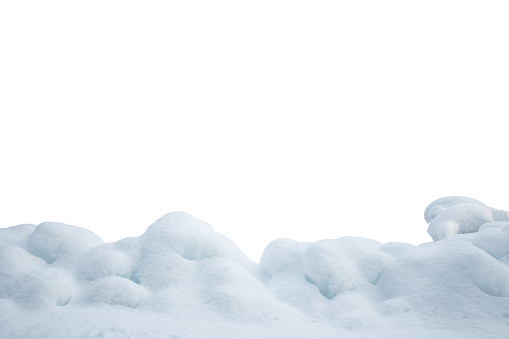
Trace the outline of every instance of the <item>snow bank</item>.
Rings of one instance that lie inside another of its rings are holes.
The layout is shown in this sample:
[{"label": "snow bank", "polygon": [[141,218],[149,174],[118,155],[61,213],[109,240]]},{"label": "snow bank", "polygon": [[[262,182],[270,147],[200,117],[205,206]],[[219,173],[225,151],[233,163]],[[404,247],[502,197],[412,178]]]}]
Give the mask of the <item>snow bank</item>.
[{"label": "snow bank", "polygon": [[509,218],[507,212],[493,209],[473,199],[461,197],[446,197],[435,201],[426,208],[425,219],[429,224],[428,232],[435,241],[417,246],[400,243],[383,244],[369,239],[347,237],[304,243],[288,239],[277,239],[268,245],[258,264],[252,263],[232,241],[214,231],[210,225],[184,212],[169,213],[152,224],[142,236],[105,244],[93,233],[79,227],[56,223],[43,223],[39,225],[22,225],[0,230],[0,331],[2,338],[26,338],[30,337],[73,338],[101,337],[110,338],[142,337],[147,338],[338,338],[380,337],[403,338],[506,338],[509,331]]},{"label": "snow bank", "polygon": [[428,232],[431,237],[435,240],[441,240],[453,235],[467,233],[477,232],[482,225],[494,221],[509,221],[509,213],[491,208],[474,199],[465,197],[445,197],[436,200],[427,207],[424,214],[426,222],[429,223]]}]

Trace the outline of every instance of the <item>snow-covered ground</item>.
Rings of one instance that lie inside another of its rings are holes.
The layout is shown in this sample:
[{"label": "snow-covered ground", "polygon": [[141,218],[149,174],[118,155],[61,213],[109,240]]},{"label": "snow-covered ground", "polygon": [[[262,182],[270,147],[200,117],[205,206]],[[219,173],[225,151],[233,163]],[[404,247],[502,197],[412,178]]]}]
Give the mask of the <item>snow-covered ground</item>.
[{"label": "snow-covered ground", "polygon": [[142,236],[105,244],[98,236],[83,228],[51,222],[34,225],[25,224],[0,230],[0,338],[74,338],[93,337],[116,338],[434,338],[509,338],[509,213],[491,208],[473,199],[461,197],[446,197],[433,202],[426,209],[425,218],[429,225],[428,232],[435,241],[417,246],[401,243],[381,243],[369,239],[350,237],[302,243],[288,239],[276,239],[267,246],[258,264],[251,262],[232,241],[214,231],[210,225],[184,212],[169,213],[152,224]]}]

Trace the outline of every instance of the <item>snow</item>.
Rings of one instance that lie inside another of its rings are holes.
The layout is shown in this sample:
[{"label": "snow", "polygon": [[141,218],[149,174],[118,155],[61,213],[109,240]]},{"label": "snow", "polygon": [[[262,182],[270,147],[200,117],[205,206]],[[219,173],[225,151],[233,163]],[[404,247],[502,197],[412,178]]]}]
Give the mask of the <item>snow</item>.
[{"label": "snow", "polygon": [[425,220],[429,223],[428,232],[431,237],[435,240],[441,240],[453,235],[458,234],[477,232],[481,226],[494,221],[502,221],[509,220],[509,213],[489,207],[477,200],[465,197],[446,197],[435,200],[425,209]]},{"label": "snow", "polygon": [[147,299],[148,293],[144,287],[130,280],[116,276],[108,276],[106,277],[102,277],[95,280],[89,294],[91,301],[97,302],[101,302],[112,305],[118,304],[123,306],[135,308],[143,301]]},{"label": "snow", "polygon": [[222,338],[381,338],[506,338],[509,331],[509,213],[489,207],[476,200],[463,197],[444,197],[433,202],[425,209],[425,219],[429,224],[428,232],[434,241],[417,246],[401,243],[380,243],[370,239],[347,237],[303,243],[288,239],[275,239],[266,248],[258,264],[251,262],[232,241],[214,231],[210,225],[184,212],[169,213],[152,224],[143,235],[105,244],[92,232],[76,226],[46,222],[39,225],[20,225],[0,230],[0,333],[2,338]]},{"label": "snow", "polygon": [[53,222],[44,222],[36,227],[32,232],[28,238],[29,248],[33,254],[43,259],[48,263],[52,263],[58,259],[74,256],[88,249],[104,243],[99,237],[92,232],[79,227]]}]

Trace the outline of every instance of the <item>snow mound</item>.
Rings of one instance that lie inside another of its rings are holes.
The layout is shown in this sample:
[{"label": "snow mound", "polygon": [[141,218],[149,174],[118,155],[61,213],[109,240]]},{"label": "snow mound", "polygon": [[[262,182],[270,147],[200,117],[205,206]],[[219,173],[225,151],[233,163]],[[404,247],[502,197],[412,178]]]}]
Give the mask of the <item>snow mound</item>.
[{"label": "snow mound", "polygon": [[224,236],[213,231],[210,225],[184,212],[174,212],[164,216],[151,225],[140,238],[142,248],[138,258],[136,277],[141,283],[156,288],[168,287],[187,280],[190,274],[194,273],[200,262],[216,258],[221,258],[226,261],[237,264],[261,280],[265,274],[252,262],[244,254],[232,241]]},{"label": "snow mound", "polygon": [[28,239],[30,235],[36,227],[36,225],[28,224],[24,224],[15,226],[8,228],[0,229],[0,245],[14,245],[28,251],[29,246],[28,243]]},{"label": "snow mound", "polygon": [[474,199],[465,197],[446,197],[438,199],[431,203],[426,209],[424,215],[426,221],[429,225],[428,230],[429,235],[436,241],[441,240],[453,235],[460,234],[477,232],[482,225],[495,221],[509,221],[509,213],[504,211],[493,209]]},{"label": "snow mound", "polygon": [[52,306],[64,306],[68,304],[73,294],[76,284],[71,272],[53,267],[48,267],[38,270],[34,270],[20,277],[17,281],[15,290],[11,297],[20,305],[26,309],[48,310],[47,311],[51,310]]},{"label": "snow mound", "polygon": [[133,308],[138,306],[142,300],[146,299],[148,294],[142,286],[138,285],[130,280],[116,276],[109,276],[105,277],[102,277],[96,280],[90,292],[90,300],[97,302],[101,302],[112,305],[116,304]]},{"label": "snow mound", "polygon": [[28,238],[29,248],[31,253],[43,259],[48,263],[52,263],[63,256],[78,254],[90,248],[94,247],[103,243],[99,237],[92,232],[79,227],[53,222],[43,222],[34,229]]},{"label": "snow mound", "polygon": [[115,247],[114,244],[105,244],[93,248],[88,251],[81,257],[76,269],[81,277],[88,280],[94,280],[102,277],[115,276],[131,279],[133,271],[133,262],[131,258],[127,253],[120,250]]},{"label": "snow mound", "polygon": [[50,337],[55,338],[124,338],[128,337],[159,338],[312,338],[362,337],[429,338],[506,338],[509,331],[509,220],[507,212],[491,208],[473,199],[461,197],[446,197],[432,202],[425,211],[425,219],[430,224],[428,231],[435,241],[417,246],[400,243],[382,243],[364,238],[348,237],[303,243],[288,239],[276,239],[267,246],[258,265],[249,260],[233,242],[214,231],[210,225],[184,212],[169,213],[152,224],[143,235],[105,244],[93,233],[79,227],[56,223],[17,226],[0,230],[0,333],[6,338]]},{"label": "snow mound", "polygon": [[382,271],[385,267],[384,262],[390,260],[389,256],[386,258],[376,250],[381,244],[372,240],[360,238],[346,237],[340,239],[330,240],[324,240],[308,245],[305,249],[302,256],[303,264],[302,269],[307,280],[312,283],[316,284],[322,294],[329,299],[333,298],[341,292],[354,290],[365,283],[376,284]]}]

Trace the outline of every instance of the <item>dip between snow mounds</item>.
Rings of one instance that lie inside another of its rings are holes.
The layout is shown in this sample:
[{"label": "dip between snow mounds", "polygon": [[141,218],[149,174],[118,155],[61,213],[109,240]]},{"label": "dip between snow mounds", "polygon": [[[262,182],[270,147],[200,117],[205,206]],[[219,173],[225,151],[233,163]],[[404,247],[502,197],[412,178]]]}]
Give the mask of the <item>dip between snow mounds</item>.
[{"label": "dip between snow mounds", "polygon": [[159,219],[141,236],[105,244],[92,232],[78,227],[55,223],[16,226],[0,230],[0,338],[82,338],[95,337],[118,338],[332,338],[336,337],[505,338],[509,332],[509,220],[507,212],[490,208],[473,199],[447,196],[428,205],[425,214],[430,234],[437,241],[416,246],[400,243],[381,244],[373,240],[351,237],[307,243],[279,238],[268,245],[258,265],[250,261],[232,241],[213,231],[211,226],[183,212],[170,213]]}]

